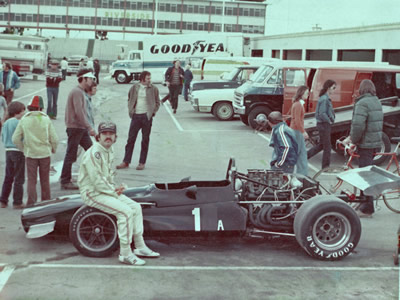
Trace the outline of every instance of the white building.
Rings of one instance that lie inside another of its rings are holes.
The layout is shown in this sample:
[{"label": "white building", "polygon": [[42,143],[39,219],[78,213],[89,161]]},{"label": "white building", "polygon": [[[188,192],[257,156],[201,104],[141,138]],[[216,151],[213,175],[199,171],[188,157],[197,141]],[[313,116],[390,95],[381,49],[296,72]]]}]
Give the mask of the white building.
[{"label": "white building", "polygon": [[33,34],[32,30],[42,35],[51,36],[61,32],[66,36],[79,37],[77,33],[88,32],[94,33],[88,37],[94,38],[96,33],[99,38],[104,34],[113,39],[125,39],[130,34],[144,33],[149,34],[168,34],[206,32],[238,32],[247,34],[251,36],[265,34],[265,25],[266,5],[264,1],[186,0],[143,0],[139,1],[123,0],[10,0],[5,0],[0,8],[0,28],[15,30],[22,28]]},{"label": "white building", "polygon": [[392,64],[400,65],[400,45],[398,37],[400,36],[400,23],[374,25],[341,29],[321,30],[299,33],[276,35],[272,35],[261,37],[254,37],[250,39],[251,56],[279,58],[286,60],[317,60],[340,61],[358,61],[381,62],[388,62]]}]

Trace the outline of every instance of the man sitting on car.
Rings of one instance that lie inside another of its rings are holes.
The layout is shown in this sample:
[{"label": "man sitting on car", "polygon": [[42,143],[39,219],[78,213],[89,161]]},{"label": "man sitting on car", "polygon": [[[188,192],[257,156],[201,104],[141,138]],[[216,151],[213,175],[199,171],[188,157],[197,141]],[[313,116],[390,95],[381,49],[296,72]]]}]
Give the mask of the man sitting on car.
[{"label": "man sitting on car", "polygon": [[293,173],[298,157],[298,146],[296,141],[296,137],[294,131],[283,120],[282,115],[279,111],[274,111],[269,114],[268,118],[268,122],[272,128],[271,138],[269,146],[274,148],[272,159],[270,163],[272,170],[281,170],[286,173]]},{"label": "man sitting on car", "polygon": [[[160,254],[149,249],[146,245],[143,238],[143,219],[141,205],[121,193],[126,189],[122,184],[118,188],[114,182],[114,177],[115,173],[112,168],[114,156],[112,146],[116,140],[116,125],[111,122],[100,122],[95,144],[85,152],[83,157],[79,172],[78,184],[83,201],[89,206],[96,208],[113,215],[117,218],[118,232],[120,243],[120,250],[119,261],[123,263],[134,265],[144,265],[145,261],[137,257],[159,257]],[[131,249],[132,235],[134,240],[135,249],[133,253]]]}]

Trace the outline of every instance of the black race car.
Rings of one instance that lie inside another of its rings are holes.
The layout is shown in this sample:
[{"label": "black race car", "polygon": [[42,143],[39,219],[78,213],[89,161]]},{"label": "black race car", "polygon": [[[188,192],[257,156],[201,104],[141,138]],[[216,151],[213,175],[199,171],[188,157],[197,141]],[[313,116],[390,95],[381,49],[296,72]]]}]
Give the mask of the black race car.
[{"label": "black race car", "polygon": [[[243,236],[278,235],[293,236],[310,256],[323,260],[337,260],[346,256],[354,250],[359,241],[361,233],[361,223],[353,208],[342,200],[332,195],[320,195],[320,184],[307,177],[298,176],[281,172],[261,169],[250,169],[246,174],[238,172],[235,167],[235,161],[231,158],[225,179],[218,181],[197,181],[183,180],[177,183],[156,183],[141,187],[127,189],[124,194],[142,205],[144,220],[145,236],[175,234],[189,234],[193,236],[204,233],[237,234]],[[69,232],[70,239],[75,247],[84,255],[98,257],[111,255],[118,247],[117,223],[114,217],[94,208],[84,205],[79,194],[40,203],[23,210],[21,219],[28,238],[37,238],[56,230]]]}]

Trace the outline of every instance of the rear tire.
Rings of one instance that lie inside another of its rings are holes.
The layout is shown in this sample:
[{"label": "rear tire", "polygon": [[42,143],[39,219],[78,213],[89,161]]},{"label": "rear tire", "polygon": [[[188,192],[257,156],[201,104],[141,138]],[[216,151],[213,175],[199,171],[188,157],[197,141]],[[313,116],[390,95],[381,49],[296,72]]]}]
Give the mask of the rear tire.
[{"label": "rear tire", "polygon": [[221,121],[228,121],[233,119],[234,113],[232,105],[230,102],[219,102],[213,107],[212,112],[215,117]]},{"label": "rear tire", "polygon": [[345,202],[333,196],[316,196],[304,203],[297,212],[294,222],[294,231],[297,241],[310,256],[325,261],[333,261],[342,259],[352,252],[356,247],[360,239],[361,233],[361,225],[360,220],[355,211]]},{"label": "rear tire", "polygon": [[115,79],[118,84],[123,84],[128,83],[128,78],[129,78],[127,74],[123,71],[119,71],[115,73]]},{"label": "rear tire", "polygon": [[76,212],[73,216],[70,222],[69,235],[71,241],[75,248],[83,255],[91,257],[104,257],[109,256],[118,248],[119,244],[117,225],[116,218],[113,216],[105,213],[95,208],[84,205],[79,209]]},{"label": "rear tire", "polygon": [[[384,153],[391,152],[391,143],[389,138],[386,133],[382,132],[382,143],[381,148],[376,149],[376,152]],[[389,157],[387,156],[374,156],[373,163],[375,165],[381,165],[385,163]]]}]

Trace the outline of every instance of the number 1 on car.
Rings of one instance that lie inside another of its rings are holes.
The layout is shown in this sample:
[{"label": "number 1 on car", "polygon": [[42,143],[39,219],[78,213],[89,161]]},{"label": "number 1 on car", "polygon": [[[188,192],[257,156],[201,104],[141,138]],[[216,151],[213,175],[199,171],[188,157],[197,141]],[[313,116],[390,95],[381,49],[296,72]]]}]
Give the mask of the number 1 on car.
[{"label": "number 1 on car", "polygon": [[194,215],[194,219],[195,229],[196,232],[201,231],[200,216],[200,208],[194,208],[192,211],[192,215]]}]

